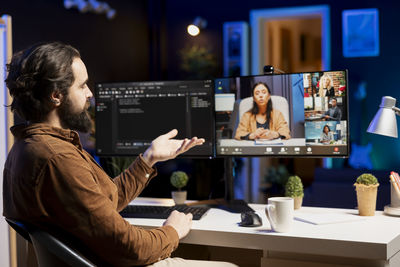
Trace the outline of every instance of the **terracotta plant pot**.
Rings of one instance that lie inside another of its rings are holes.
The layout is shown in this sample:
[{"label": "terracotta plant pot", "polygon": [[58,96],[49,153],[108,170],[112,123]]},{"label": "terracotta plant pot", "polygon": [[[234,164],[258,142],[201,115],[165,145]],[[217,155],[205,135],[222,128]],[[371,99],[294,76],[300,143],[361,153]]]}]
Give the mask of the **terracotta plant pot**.
[{"label": "terracotta plant pot", "polygon": [[361,216],[374,216],[376,208],[377,193],[377,189],[379,185],[379,184],[374,185],[354,184],[356,186],[357,198],[358,208],[360,217]]},{"label": "terracotta plant pot", "polygon": [[300,209],[302,205],[303,197],[293,197],[294,199],[294,208],[295,210]]},{"label": "terracotta plant pot", "polygon": [[187,196],[187,191],[173,191],[171,192],[172,196],[172,197],[176,205],[184,204],[185,200],[186,202]]}]

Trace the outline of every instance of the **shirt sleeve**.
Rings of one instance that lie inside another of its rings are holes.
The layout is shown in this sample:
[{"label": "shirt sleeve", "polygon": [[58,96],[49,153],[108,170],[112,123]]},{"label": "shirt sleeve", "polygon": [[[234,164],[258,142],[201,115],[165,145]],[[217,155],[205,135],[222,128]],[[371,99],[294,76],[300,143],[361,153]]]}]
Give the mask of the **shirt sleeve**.
[{"label": "shirt sleeve", "polygon": [[[115,194],[116,187],[110,178],[106,179],[96,176],[90,164],[80,157],[72,153],[64,153],[53,156],[42,172],[41,178],[37,186],[37,200],[45,215],[43,221],[62,229],[79,239],[100,258],[114,266],[147,265],[170,256],[178,245],[179,239],[178,234],[172,226],[165,226],[150,230],[133,226],[121,217],[117,210],[117,204],[112,199],[113,191]],[[128,172],[136,173],[134,169],[129,168]],[[129,190],[128,186],[125,190]]]},{"label": "shirt sleeve", "polygon": [[241,118],[238,126],[236,130],[235,136],[234,138],[238,140],[242,140],[242,137],[247,136],[251,133],[250,119],[250,115],[248,113],[244,113]]},{"label": "shirt sleeve", "polygon": [[278,110],[273,110],[273,118],[272,122],[270,126],[270,129],[275,131],[279,133],[280,137],[284,139],[289,139],[291,138],[290,133],[289,126],[284,117],[282,113]]},{"label": "shirt sleeve", "polygon": [[154,178],[157,174],[156,169],[149,166],[143,159],[142,155],[141,155],[135,159],[130,166],[119,175],[113,179],[114,184],[118,187],[118,205],[117,210],[120,211],[124,208],[135,198],[139,195],[148,184],[152,178]]},{"label": "shirt sleeve", "polygon": [[340,108],[338,108],[337,120],[339,120],[340,122],[342,115],[342,113]]}]

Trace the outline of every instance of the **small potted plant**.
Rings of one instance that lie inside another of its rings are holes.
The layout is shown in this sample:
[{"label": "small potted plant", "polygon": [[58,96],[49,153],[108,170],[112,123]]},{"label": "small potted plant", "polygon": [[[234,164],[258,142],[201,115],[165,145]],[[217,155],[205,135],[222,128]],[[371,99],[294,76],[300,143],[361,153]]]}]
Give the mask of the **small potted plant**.
[{"label": "small potted plant", "polygon": [[304,194],[302,181],[301,181],[300,177],[296,176],[290,176],[285,186],[285,195],[286,197],[290,197],[294,199],[294,209],[300,209],[300,208],[302,204]]},{"label": "small potted plant", "polygon": [[179,190],[177,191],[172,191],[172,197],[176,205],[182,204],[186,201],[187,195],[187,191],[182,191],[181,189],[185,186],[186,186],[189,179],[188,175],[185,172],[181,171],[177,171],[173,172],[170,178],[170,181],[173,186]]},{"label": "small potted plant", "polygon": [[373,175],[368,173],[364,173],[357,178],[355,184],[357,195],[357,199],[359,214],[361,216],[374,216],[376,207],[377,193],[377,189],[379,185],[377,178]]}]

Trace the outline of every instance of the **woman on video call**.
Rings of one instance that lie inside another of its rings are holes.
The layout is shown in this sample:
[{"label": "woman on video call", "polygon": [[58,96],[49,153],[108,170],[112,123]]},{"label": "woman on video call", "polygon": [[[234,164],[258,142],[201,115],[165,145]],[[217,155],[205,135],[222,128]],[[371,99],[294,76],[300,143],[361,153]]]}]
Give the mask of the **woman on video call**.
[{"label": "woman on video call", "polygon": [[290,131],[287,123],[283,115],[279,110],[273,109],[270,90],[265,83],[259,82],[253,86],[252,95],[253,93],[253,106],[249,111],[245,112],[241,118],[235,135],[235,139],[240,140],[246,140],[265,139],[270,140],[278,138],[286,139],[290,139]]},{"label": "woman on video call", "polygon": [[327,125],[325,125],[323,129],[323,131],[320,138],[320,142],[324,144],[330,144],[331,141],[334,141],[333,133],[330,131],[330,127]]},{"label": "woman on video call", "polygon": [[319,91],[318,93],[320,97],[324,97],[335,96],[335,91],[333,85],[333,81],[331,77],[329,75],[325,74],[321,77],[319,85]]}]

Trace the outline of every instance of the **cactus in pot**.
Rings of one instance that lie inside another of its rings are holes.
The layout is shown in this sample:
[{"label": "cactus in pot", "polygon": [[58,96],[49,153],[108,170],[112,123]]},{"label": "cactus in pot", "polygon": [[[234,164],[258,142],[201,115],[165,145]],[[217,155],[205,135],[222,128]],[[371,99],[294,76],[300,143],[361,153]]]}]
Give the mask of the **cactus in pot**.
[{"label": "cactus in pot", "polygon": [[364,216],[374,216],[376,207],[377,194],[377,190],[379,185],[377,178],[373,175],[368,173],[364,173],[357,178],[354,186],[356,187],[359,215]]},{"label": "cactus in pot", "polygon": [[301,180],[299,176],[295,175],[296,176],[290,176],[285,186],[285,196],[288,197],[292,197],[294,200],[294,209],[300,209],[302,202],[304,194],[303,185]]},{"label": "cactus in pot", "polygon": [[185,186],[187,185],[189,178],[187,174],[185,172],[181,171],[176,171],[171,174],[170,181],[173,186],[179,190],[177,191],[172,191],[172,197],[176,205],[182,204],[186,201],[187,195],[187,191],[182,191],[181,189]]}]

